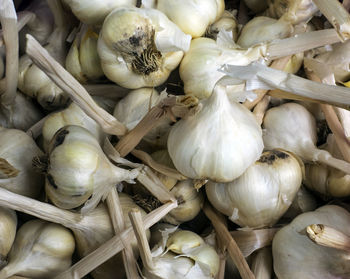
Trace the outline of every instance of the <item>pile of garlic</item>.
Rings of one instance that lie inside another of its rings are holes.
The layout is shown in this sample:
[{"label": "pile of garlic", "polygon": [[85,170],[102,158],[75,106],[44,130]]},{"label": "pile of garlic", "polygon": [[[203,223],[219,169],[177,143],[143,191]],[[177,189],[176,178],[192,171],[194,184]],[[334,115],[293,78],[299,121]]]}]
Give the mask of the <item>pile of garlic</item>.
[{"label": "pile of garlic", "polygon": [[82,0],[41,0],[23,1],[1,0],[0,11],[0,227],[3,231],[0,249],[0,278],[92,278],[97,279],[122,278],[237,278],[289,278],[349,278],[349,250],[350,147],[349,46],[350,18],[348,1],[328,0],[141,0]]}]

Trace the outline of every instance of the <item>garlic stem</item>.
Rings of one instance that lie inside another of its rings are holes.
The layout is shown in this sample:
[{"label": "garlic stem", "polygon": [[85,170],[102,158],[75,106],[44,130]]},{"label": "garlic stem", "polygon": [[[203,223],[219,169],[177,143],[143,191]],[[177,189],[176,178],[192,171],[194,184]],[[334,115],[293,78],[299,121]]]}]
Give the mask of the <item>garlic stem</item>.
[{"label": "garlic stem", "polygon": [[13,1],[9,0],[3,0],[0,9],[0,18],[3,31],[4,40],[6,44],[6,72],[5,76],[6,82],[5,81],[6,88],[0,88],[1,99],[1,103],[5,109],[9,110],[11,105],[13,104],[16,97],[17,90],[18,76],[18,67],[19,59],[18,55],[19,49],[18,37],[17,24],[17,16]]},{"label": "garlic stem", "polygon": [[350,163],[346,162],[346,161],[334,158],[330,153],[324,150],[321,150],[310,146],[309,148],[305,149],[305,153],[303,154],[303,158],[310,161],[315,161],[315,159],[319,162],[337,169],[342,171],[348,174],[350,174]]},{"label": "garlic stem", "polygon": [[349,13],[345,10],[344,6],[337,0],[313,0],[313,1],[319,9],[321,12],[328,20],[333,26],[337,32],[341,40],[344,41],[350,38],[350,17]]},{"label": "garlic stem", "polygon": [[307,226],[306,231],[309,238],[314,242],[319,245],[337,249],[344,250],[350,252],[350,237],[339,231],[329,226],[328,226],[321,224],[314,224]]},{"label": "garlic stem", "polygon": [[96,104],[88,93],[81,84],[77,81],[56,61],[49,54],[31,35],[27,35],[27,44],[26,51],[36,65],[46,73],[56,84],[58,86],[69,95],[74,102],[89,116],[101,125],[101,126],[106,133],[116,135],[125,135],[127,128],[111,115]]},{"label": "garlic stem", "polygon": [[129,216],[132,224],[135,235],[137,240],[141,258],[144,266],[147,270],[152,270],[154,267],[152,256],[146,234],[145,233],[145,229],[143,225],[142,218],[140,211],[138,209],[134,209],[129,212]]},{"label": "garlic stem", "polygon": [[265,113],[267,111],[271,97],[269,96],[264,96],[264,97],[255,107],[253,111],[254,114],[256,118],[259,125],[261,125],[262,124]]},{"label": "garlic stem", "polygon": [[248,265],[245,259],[237,245],[235,240],[232,237],[224,224],[222,220],[222,216],[219,215],[211,206],[207,201],[202,209],[208,218],[209,218],[213,225],[217,234],[218,238],[221,238],[224,243],[226,243],[228,252],[237,268],[238,268],[239,272],[243,279],[250,279],[248,278],[254,279],[255,277]]},{"label": "garlic stem", "polygon": [[[130,242],[132,238],[133,240],[134,234],[130,226],[117,236],[115,236],[104,244],[72,266],[72,267],[54,278],[57,279],[71,279],[82,278],[97,267],[122,250],[124,246],[123,245],[124,242]],[[143,223],[144,229],[147,229],[159,221],[167,214],[173,209],[177,207],[177,202],[169,202],[156,209],[143,218]]]}]

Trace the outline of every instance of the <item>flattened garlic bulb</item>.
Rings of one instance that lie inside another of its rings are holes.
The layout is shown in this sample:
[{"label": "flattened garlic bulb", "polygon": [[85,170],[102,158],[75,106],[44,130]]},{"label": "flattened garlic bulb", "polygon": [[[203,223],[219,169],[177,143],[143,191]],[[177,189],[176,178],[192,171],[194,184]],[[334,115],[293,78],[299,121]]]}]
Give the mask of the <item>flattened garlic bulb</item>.
[{"label": "flattened garlic bulb", "polygon": [[82,209],[83,213],[94,208],[103,196],[105,196],[113,186],[122,181],[127,181],[131,182],[139,173],[137,169],[131,171],[114,166],[107,158],[95,137],[89,131],[82,127],[73,125],[69,125],[64,127],[57,131],[49,146],[46,170],[46,180],[45,187],[46,193],[52,202],[60,208],[69,209],[77,207],[87,202]]},{"label": "flattened garlic bulb", "polygon": [[130,5],[135,6],[138,0],[101,0],[97,1],[91,0],[63,0],[63,3],[70,7],[74,15],[82,22],[86,24],[102,24],[106,16],[113,10],[118,7],[126,6]]},{"label": "flattened garlic bulb", "polygon": [[244,48],[248,48],[257,44],[266,42],[271,41],[277,39],[282,39],[290,36],[293,31],[293,25],[286,21],[282,18],[278,20],[271,18],[263,16],[258,16],[249,21],[242,29],[238,39],[237,44]]},{"label": "flattened garlic bulb", "polygon": [[185,34],[159,10],[128,7],[124,7],[116,9],[107,16],[103,24],[98,41],[98,53],[100,57],[102,68],[107,78],[126,88],[135,89],[143,87],[154,87],[163,83],[174,69],[178,66],[183,56],[183,51],[187,51],[189,47],[191,36]]},{"label": "flattened garlic bulb", "polygon": [[174,195],[178,202],[178,207],[170,211],[163,219],[165,221],[169,223],[178,225],[184,222],[190,221],[197,216],[201,209],[204,201],[203,193],[197,191],[194,187],[193,181],[191,180],[179,181],[173,188],[169,191]]},{"label": "flattened garlic bulb", "polygon": [[350,164],[342,160],[336,159],[327,151],[318,149],[315,145],[317,141],[316,124],[315,120],[311,113],[306,108],[299,104],[295,103],[286,103],[284,104],[270,109],[266,112],[263,124],[264,130],[263,137],[265,148],[269,149],[280,148],[287,150],[294,153],[306,161],[313,162],[319,162],[338,169],[350,174]]},{"label": "flattened garlic bulb", "polygon": [[190,50],[185,55],[180,65],[179,71],[181,80],[184,82],[184,90],[186,94],[190,94],[200,99],[208,98],[211,94],[216,84],[225,74],[217,70],[225,64],[230,64],[240,66],[245,66],[260,58],[266,47],[262,46],[258,46],[254,48],[247,49],[231,48],[226,47],[209,38],[198,38],[191,41]]},{"label": "flattened garlic bulb", "polygon": [[98,34],[93,31],[90,27],[84,26],[80,32],[77,35],[73,42],[65,60],[66,68],[78,81],[82,83],[86,83],[89,81],[97,81],[104,76],[100,63],[100,59],[97,52],[97,46]]},{"label": "flattened garlic bulb", "polygon": [[15,129],[7,129],[0,126],[0,186],[12,192],[33,198],[37,198],[43,185],[43,177],[35,171],[32,165],[32,159],[36,156],[42,156],[43,152],[39,149],[34,140],[23,131]]},{"label": "flattened garlic bulb", "polygon": [[70,267],[72,255],[75,249],[75,241],[71,231],[60,225],[47,222],[40,220],[32,220],[21,226],[17,233],[15,241],[9,255],[9,264],[0,271],[0,278],[4,279],[16,274],[32,278],[52,278]]},{"label": "flattened garlic bulb", "polygon": [[185,33],[191,35],[193,38],[200,37],[204,34],[208,26],[217,20],[222,14],[224,12],[225,6],[224,0],[203,0],[199,1],[193,0],[158,0],[155,8],[161,11]]},{"label": "flattened garlic bulb", "polygon": [[[138,124],[151,108],[157,104],[162,100],[163,96],[158,93],[155,89],[149,88],[142,88],[130,91],[127,96],[120,100],[115,107],[113,115],[130,130],[134,128]],[[171,127],[170,125],[172,122],[168,119],[164,119],[158,126],[151,130],[148,134],[143,137],[143,141],[144,140],[153,145],[165,147],[166,145],[167,137]]]},{"label": "flattened garlic bulb", "polygon": [[238,178],[228,183],[217,183],[211,182],[207,183],[206,188],[207,197],[216,209],[228,216],[231,221],[243,227],[256,228],[260,228],[274,225],[287,210],[294,199],[302,181],[302,172],[299,161],[290,153],[280,150],[271,150],[263,153],[259,160],[252,165]]},{"label": "flattened garlic bulb", "polygon": [[7,263],[6,259],[15,239],[17,226],[17,216],[15,211],[7,208],[0,207],[0,267]]},{"label": "flattened garlic bulb", "polygon": [[229,100],[224,88],[217,86],[210,98],[202,101],[200,110],[195,114],[179,121],[172,127],[168,139],[168,152],[177,170],[187,177],[194,179],[208,179],[219,182],[229,182],[241,175],[245,170],[259,158],[264,147],[262,142],[261,129],[252,113],[242,105]]},{"label": "flattened garlic bulb", "polygon": [[343,250],[325,247],[317,244],[308,238],[305,228],[312,224],[322,224],[333,228],[349,236],[350,236],[350,213],[341,207],[333,205],[328,205],[318,208],[316,211],[304,213],[295,218],[292,222],[277,232],[273,240],[272,247],[273,253],[274,271],[279,279],[288,279],[303,278],[307,279],[330,278],[349,278],[350,271],[349,256],[349,252]]}]

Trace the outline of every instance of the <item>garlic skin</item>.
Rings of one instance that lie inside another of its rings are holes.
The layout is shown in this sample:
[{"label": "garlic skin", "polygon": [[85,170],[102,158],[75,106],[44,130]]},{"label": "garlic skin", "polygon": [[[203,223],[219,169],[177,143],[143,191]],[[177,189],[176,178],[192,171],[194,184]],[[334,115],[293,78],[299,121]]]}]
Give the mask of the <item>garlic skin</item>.
[{"label": "garlic skin", "polygon": [[183,51],[187,51],[189,47],[191,36],[185,34],[161,12],[157,10],[128,7],[125,7],[116,9],[107,16],[100,32],[97,46],[103,71],[107,78],[126,88],[135,89],[143,87],[154,87],[163,83],[174,69],[178,66],[183,56]]},{"label": "garlic skin", "polygon": [[287,211],[283,216],[283,217],[290,218],[294,218],[300,214],[306,212],[315,210],[317,207],[317,202],[313,194],[304,187],[302,185],[298,191],[295,198]]},{"label": "garlic skin", "polygon": [[72,255],[75,249],[75,241],[71,232],[67,229],[60,225],[47,222],[40,220],[33,220],[26,223],[18,230],[16,238],[12,248],[9,254],[9,264],[0,271],[0,278],[3,279],[15,274],[32,278],[52,278],[70,267]]},{"label": "garlic skin", "polygon": [[238,34],[238,23],[236,17],[236,11],[231,11],[225,10],[221,16],[220,18],[219,18],[207,28],[206,35],[208,37],[212,38],[216,40],[218,33],[222,30],[224,30],[232,33],[232,37],[234,41],[236,41]]},{"label": "garlic skin", "polygon": [[271,150],[263,153],[258,161],[252,165],[238,178],[228,183],[222,183],[208,182],[206,186],[206,191],[208,199],[215,208],[227,216],[233,222],[243,227],[256,228],[260,228],[274,225],[287,210],[296,196],[302,181],[302,172],[299,161],[290,153],[279,150]]},{"label": "garlic skin", "polygon": [[330,248],[316,244],[310,240],[304,231],[308,225],[315,224],[323,224],[331,227],[347,235],[350,235],[350,213],[341,207],[333,205],[327,205],[317,209],[316,211],[304,213],[295,218],[291,223],[277,232],[273,240],[272,246],[273,252],[274,270],[278,278],[282,279],[303,278],[307,279],[320,278],[348,278],[350,273],[349,256],[349,252],[343,251],[339,249]]},{"label": "garlic skin", "polygon": [[[128,130],[133,129],[143,118],[147,114],[149,110],[160,102],[167,94],[159,94],[155,89],[151,88],[141,88],[134,90],[130,91],[124,98],[119,101],[115,107],[113,114],[118,120],[126,126]],[[153,146],[162,147],[166,147],[167,138],[170,130],[172,121],[168,119],[164,119],[163,121],[143,137],[143,141],[144,140],[149,143]]]},{"label": "garlic skin", "polygon": [[202,108],[195,114],[179,121],[173,126],[169,134],[168,141],[168,152],[177,170],[187,177],[194,179],[208,179],[219,182],[228,182],[233,180],[239,176],[252,164],[259,158],[264,147],[262,142],[261,129],[252,113],[242,105],[229,100],[224,88],[217,86],[212,95],[207,99],[201,102]]},{"label": "garlic skin", "polygon": [[178,207],[170,211],[163,219],[165,221],[172,224],[178,225],[184,222],[190,221],[197,216],[203,206],[204,198],[203,193],[199,192],[194,188],[193,181],[189,180],[179,182],[172,188],[170,192],[174,195],[178,202]]},{"label": "garlic skin", "polygon": [[247,65],[254,61],[258,60],[266,50],[266,46],[259,46],[247,49],[234,48],[230,48],[215,41],[209,38],[197,38],[191,41],[190,49],[185,55],[181,62],[179,70],[181,80],[184,82],[184,90],[186,95],[193,95],[200,99],[208,98],[211,94],[216,84],[225,74],[217,70],[225,64],[229,64],[241,66]]},{"label": "garlic skin", "polygon": [[190,35],[194,38],[201,37],[205,32],[208,26],[220,18],[225,9],[225,5],[224,0],[204,0],[200,1],[192,0],[158,0],[156,6],[157,9],[161,11],[185,33]]},{"label": "garlic skin", "polygon": [[[175,167],[171,160],[171,159],[167,150],[165,149],[163,150],[159,150],[151,154],[151,156],[156,162],[164,165],[171,168],[175,169]],[[178,181],[177,179],[176,179],[160,173],[159,172],[155,172],[156,175],[160,180],[166,187],[167,189],[171,189],[175,186]]]},{"label": "garlic skin", "polygon": [[244,48],[248,48],[257,44],[266,42],[271,41],[277,39],[282,39],[290,36],[293,31],[293,25],[286,21],[282,18],[278,20],[271,18],[263,16],[258,16],[249,21],[242,29],[238,38],[237,44]]},{"label": "garlic skin", "polygon": [[34,140],[23,131],[15,129],[7,129],[0,126],[0,186],[8,190],[28,197],[35,198],[39,196],[41,188],[43,185],[43,178],[40,174],[36,172],[32,166],[32,159],[36,156],[42,156],[43,152],[39,149]]},{"label": "garlic skin", "polygon": [[49,144],[51,140],[59,129],[67,125],[77,125],[86,128],[90,133],[94,135],[100,144],[103,144],[104,139],[106,135],[104,134],[100,125],[87,115],[84,112],[79,106],[72,102],[67,108],[61,111],[53,113],[46,119],[43,125],[42,131],[43,139],[43,146],[47,152]]},{"label": "garlic skin", "polygon": [[7,208],[0,207],[0,266],[1,268],[3,264],[6,264],[6,261],[7,255],[11,249],[13,243],[15,239],[17,226],[17,216],[15,211]]},{"label": "garlic skin", "polygon": [[91,0],[63,0],[63,3],[70,7],[74,15],[82,22],[86,24],[95,25],[102,24],[105,18],[110,12],[116,8],[124,6],[135,6],[138,0],[101,0],[97,1]]},{"label": "garlic skin", "polygon": [[86,83],[89,81],[97,81],[104,76],[100,63],[100,59],[97,52],[97,46],[98,34],[93,31],[90,27],[84,27],[74,40],[68,53],[65,61],[66,69],[81,83]]},{"label": "garlic skin", "polygon": [[109,192],[110,188],[122,181],[126,181],[131,182],[139,173],[138,169],[129,171],[113,165],[107,158],[95,137],[89,131],[82,127],[73,125],[69,125],[58,130],[49,145],[45,189],[47,195],[54,204],[59,207],[65,209],[71,209],[86,203],[82,210],[83,214],[94,208],[100,200],[103,197]]}]

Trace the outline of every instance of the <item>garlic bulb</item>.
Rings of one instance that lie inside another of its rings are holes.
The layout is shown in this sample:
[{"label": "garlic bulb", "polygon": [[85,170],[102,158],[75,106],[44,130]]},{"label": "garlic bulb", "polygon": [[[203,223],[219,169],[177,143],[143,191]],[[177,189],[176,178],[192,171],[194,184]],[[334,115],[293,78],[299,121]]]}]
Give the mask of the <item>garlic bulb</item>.
[{"label": "garlic bulb", "polygon": [[313,194],[309,192],[306,188],[302,186],[298,191],[291,205],[287,211],[283,216],[283,217],[290,218],[294,218],[300,214],[306,212],[315,210],[317,207],[317,202]]},{"label": "garlic bulb", "polygon": [[[156,162],[164,165],[173,169],[175,169],[175,167],[172,162],[168,152],[167,150],[159,150],[151,154],[151,156]],[[159,172],[155,172],[155,173],[160,180],[166,187],[166,188],[170,190],[171,189],[174,187],[178,180],[176,179],[160,173]]]},{"label": "garlic bulb", "polygon": [[268,6],[268,2],[270,2],[271,1],[263,0],[244,0],[244,2],[247,6],[250,9],[255,13],[259,13],[264,11]]},{"label": "garlic bulb", "polygon": [[50,142],[53,137],[58,130],[63,127],[67,125],[77,125],[86,128],[90,133],[94,135],[100,144],[103,144],[104,139],[106,135],[103,132],[101,127],[94,120],[84,113],[84,112],[79,106],[72,102],[67,108],[61,111],[53,113],[46,119],[43,125],[42,131],[43,139],[43,145],[45,150],[47,150]]},{"label": "garlic bulb", "polygon": [[207,196],[212,205],[218,210],[228,216],[231,221],[243,227],[256,228],[260,228],[274,225],[287,210],[293,201],[302,182],[302,172],[299,161],[290,153],[280,150],[265,151],[261,156],[259,160],[249,167],[241,176],[229,183],[223,183],[207,182],[206,189]]},{"label": "garlic bulb", "polygon": [[204,0],[200,1],[192,0],[157,0],[155,8],[161,11],[185,33],[191,35],[193,38],[200,37],[204,34],[208,26],[220,18],[225,9],[225,5],[224,0]]},{"label": "garlic bulb", "polygon": [[152,251],[154,265],[152,269],[145,269],[145,273],[147,278],[181,279],[179,278],[207,279],[214,278],[218,272],[219,268],[219,257],[214,248],[205,243],[201,237],[190,231],[180,230],[171,234],[167,233],[163,234],[163,239]]},{"label": "garlic bulb", "polygon": [[136,0],[101,0],[97,1],[91,0],[63,0],[63,3],[70,7],[74,15],[82,22],[86,24],[92,24],[90,25],[98,24],[102,24],[105,18],[110,12],[116,8],[124,6],[135,6],[137,2]]},{"label": "garlic bulb", "polygon": [[266,149],[281,148],[293,152],[304,160],[309,162],[316,161],[336,168],[350,174],[350,164],[342,160],[336,159],[327,151],[318,149],[315,145],[317,140],[316,127],[315,120],[311,113],[306,110],[302,105],[294,103],[287,103],[270,109],[266,112],[263,124],[264,129],[263,138]]},{"label": "garlic bulb", "polygon": [[100,63],[100,59],[97,52],[97,46],[98,34],[93,31],[90,27],[84,26],[80,32],[76,36],[67,55],[65,63],[67,71],[69,71],[78,81],[82,83],[86,83],[89,81],[96,81],[100,79],[104,76]]},{"label": "garlic bulb", "polygon": [[35,171],[32,165],[32,158],[36,156],[41,156],[43,153],[37,146],[34,140],[23,131],[14,129],[7,129],[0,126],[0,186],[16,193],[30,197],[37,198],[43,184],[43,177]]},{"label": "garlic bulb", "polygon": [[224,30],[232,33],[232,37],[234,41],[236,41],[238,33],[238,23],[236,19],[236,15],[237,13],[234,9],[234,11],[225,10],[219,19],[218,19],[212,24],[208,27],[206,32],[206,36],[212,38],[216,40],[218,33],[222,30]]},{"label": "garlic bulb", "polygon": [[197,216],[201,209],[204,201],[204,198],[201,192],[199,192],[194,188],[193,181],[189,180],[179,182],[172,188],[170,192],[174,195],[178,202],[178,207],[170,211],[163,219],[165,221],[169,223],[178,225],[184,222],[190,221]]},{"label": "garlic bulb", "polygon": [[67,229],[60,225],[46,222],[41,220],[32,220],[21,226],[17,233],[15,241],[9,255],[9,264],[0,271],[0,278],[4,279],[16,274],[33,278],[51,278],[70,267],[72,255],[75,249],[75,242],[72,233]]},{"label": "garlic bulb", "polygon": [[[151,108],[158,104],[165,96],[165,94],[159,94],[155,89],[149,88],[142,88],[130,91],[127,96],[120,100],[115,107],[113,115],[130,130],[134,128],[138,124]],[[168,119],[164,119],[158,126],[151,130],[148,134],[142,138],[149,143],[156,146],[161,146],[165,147],[166,145],[167,138],[170,128],[171,121]]]},{"label": "garlic bulb", "polygon": [[202,108],[195,114],[179,121],[173,126],[169,134],[168,141],[168,152],[177,170],[187,177],[194,179],[209,179],[219,182],[229,182],[241,175],[249,166],[259,158],[264,147],[261,136],[261,129],[252,113],[242,105],[233,101],[229,101],[224,88],[217,86],[211,96],[207,99],[202,101]]},{"label": "garlic bulb", "polygon": [[258,46],[250,49],[228,48],[227,46],[220,44],[209,38],[199,38],[192,40],[190,48],[181,62],[179,70],[181,80],[184,82],[184,90],[186,94],[191,94],[202,100],[210,96],[213,90],[215,85],[225,74],[217,70],[224,64],[243,65],[247,65],[259,59],[265,48],[264,46]]},{"label": "garlic bulb", "polygon": [[17,216],[15,211],[7,208],[0,207],[0,262],[0,267],[7,263],[6,262],[7,255],[9,252],[13,244],[16,235],[17,221]]},{"label": "garlic bulb", "polygon": [[242,29],[238,38],[237,44],[244,48],[248,48],[257,44],[267,42],[272,40],[285,38],[290,36],[293,31],[293,25],[286,21],[282,18],[278,20],[271,18],[263,16],[258,16],[249,21]]},{"label": "garlic bulb", "polygon": [[57,131],[50,143],[48,152],[47,165],[44,170],[46,174],[46,180],[45,187],[46,193],[52,202],[57,206],[61,208],[68,209],[74,208],[86,203],[82,210],[86,212],[95,207],[102,197],[108,193],[111,187],[122,181],[126,181],[131,182],[139,173],[137,169],[129,171],[115,166],[107,159],[95,137],[89,131],[82,127],[73,125],[69,125],[64,127]]},{"label": "garlic bulb", "polygon": [[107,78],[126,88],[135,89],[143,87],[153,87],[162,84],[179,64],[183,56],[183,51],[187,51],[189,47],[191,36],[185,34],[161,12],[157,10],[128,7],[116,9],[107,16],[103,24],[98,41],[98,51],[101,61],[102,68]]},{"label": "garlic bulb", "polygon": [[349,258],[349,252],[344,251],[337,249],[321,246],[310,240],[306,234],[306,227],[312,224],[323,224],[331,227],[349,236],[350,236],[350,213],[341,207],[333,205],[328,205],[318,208],[316,211],[304,213],[295,218],[290,224],[284,227],[279,231],[275,235],[272,246],[273,252],[274,270],[278,278],[282,279],[295,278],[303,278],[308,279],[315,278],[349,278],[350,271]]}]

